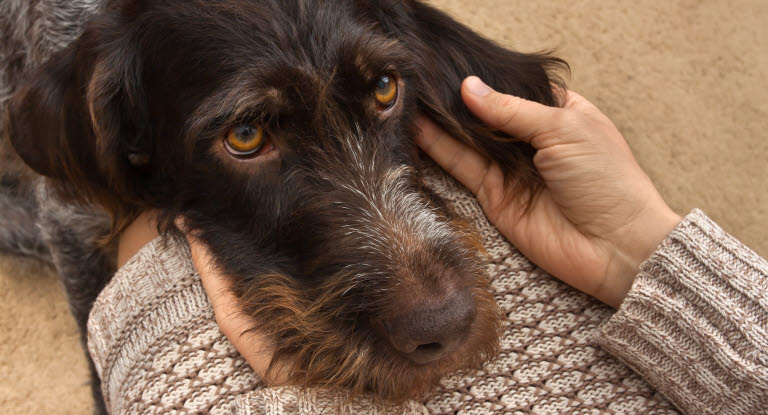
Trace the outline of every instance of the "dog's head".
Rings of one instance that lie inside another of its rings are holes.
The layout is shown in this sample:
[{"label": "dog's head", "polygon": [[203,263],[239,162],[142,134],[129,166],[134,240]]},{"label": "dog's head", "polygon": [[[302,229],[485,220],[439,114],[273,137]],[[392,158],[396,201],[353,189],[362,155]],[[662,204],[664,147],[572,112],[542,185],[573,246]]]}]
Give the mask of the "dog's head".
[{"label": "dog's head", "polygon": [[10,134],[15,149],[35,171],[55,179],[78,199],[99,202],[115,215],[118,224],[141,210],[153,207],[163,212],[167,231],[172,218],[181,214],[211,249],[221,269],[238,279],[237,292],[256,329],[275,338],[277,358],[290,357],[298,362],[296,375],[308,385],[338,387],[395,402],[418,396],[449,371],[476,367],[495,354],[501,320],[486,282],[472,235],[420,182],[412,124],[417,113],[424,113],[472,147],[501,164],[509,176],[528,189],[538,183],[531,164],[532,149],[523,144],[500,139],[477,122],[462,105],[458,88],[464,77],[475,73],[498,89],[554,106],[551,70],[562,62],[544,55],[514,53],[498,47],[430,7],[413,0],[218,0],[111,1],[74,44],[56,56],[13,97],[9,110]]}]

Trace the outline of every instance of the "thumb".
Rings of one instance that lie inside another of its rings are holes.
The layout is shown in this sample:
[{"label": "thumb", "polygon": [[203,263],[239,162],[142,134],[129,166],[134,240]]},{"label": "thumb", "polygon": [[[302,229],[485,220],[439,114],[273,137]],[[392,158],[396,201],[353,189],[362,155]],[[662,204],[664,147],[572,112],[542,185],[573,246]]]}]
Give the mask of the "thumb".
[{"label": "thumb", "polygon": [[461,90],[465,105],[481,120],[494,129],[508,134],[522,141],[530,143],[540,130],[551,124],[558,109],[511,95],[499,93],[487,85],[479,78],[475,76],[470,76],[464,80]]}]

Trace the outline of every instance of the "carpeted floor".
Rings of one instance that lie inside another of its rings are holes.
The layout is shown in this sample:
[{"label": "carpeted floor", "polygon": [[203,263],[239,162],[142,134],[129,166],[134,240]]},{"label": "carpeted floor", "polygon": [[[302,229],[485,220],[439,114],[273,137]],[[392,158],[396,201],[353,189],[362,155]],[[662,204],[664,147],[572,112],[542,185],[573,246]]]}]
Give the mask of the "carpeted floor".
[{"label": "carpeted floor", "polygon": [[[600,1],[456,0],[434,0],[435,4],[502,44],[524,51],[554,48],[571,64],[572,75],[569,86],[597,104],[623,131],[637,157],[670,205],[682,215],[697,206],[764,257],[768,255],[768,79],[768,3],[763,0],[741,0],[716,2],[645,0]],[[84,414],[91,409],[87,372],[75,327],[54,274],[31,264],[0,258],[0,414]]]}]

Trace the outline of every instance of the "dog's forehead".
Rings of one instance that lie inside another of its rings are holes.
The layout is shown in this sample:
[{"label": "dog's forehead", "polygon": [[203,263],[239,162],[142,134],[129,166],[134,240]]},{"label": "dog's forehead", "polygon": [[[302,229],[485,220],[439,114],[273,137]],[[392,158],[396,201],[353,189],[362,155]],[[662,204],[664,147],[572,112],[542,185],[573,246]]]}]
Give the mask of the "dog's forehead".
[{"label": "dog's forehead", "polygon": [[385,35],[374,19],[354,2],[338,0],[226,0],[202,2],[177,0],[150,6],[142,23],[151,34],[144,35],[145,45],[159,54],[187,57],[199,65],[217,63],[220,71],[239,68],[246,64],[259,65],[260,70],[307,67],[313,67],[314,71],[336,70],[340,60],[356,63],[362,70],[380,64],[377,60],[387,53]]},{"label": "dog's forehead", "polygon": [[[261,92],[303,88],[316,91],[325,87],[330,78],[343,79],[350,88],[359,87],[387,69],[405,64],[404,52],[397,43],[358,2],[337,0],[240,0],[201,1],[175,0],[151,4],[141,20],[143,34],[140,47],[148,56],[146,62],[155,80],[155,87],[178,95],[182,106],[200,103],[200,98],[232,104],[255,98],[269,98]],[[187,108],[187,114],[195,108]]]},{"label": "dog's forehead", "polygon": [[167,116],[169,105],[177,110],[188,134],[196,137],[197,131],[216,120],[229,119],[253,111],[275,113],[282,109],[311,111],[321,99],[330,98],[328,86],[338,87],[336,98],[352,100],[363,91],[368,91],[378,75],[394,68],[402,73],[409,64],[406,50],[358,2],[335,0],[231,0],[209,1],[167,0],[151,4],[138,20],[143,32],[139,48],[145,56],[145,72],[150,80],[147,86],[156,92],[156,96],[170,97],[173,102],[157,101],[163,116]]}]

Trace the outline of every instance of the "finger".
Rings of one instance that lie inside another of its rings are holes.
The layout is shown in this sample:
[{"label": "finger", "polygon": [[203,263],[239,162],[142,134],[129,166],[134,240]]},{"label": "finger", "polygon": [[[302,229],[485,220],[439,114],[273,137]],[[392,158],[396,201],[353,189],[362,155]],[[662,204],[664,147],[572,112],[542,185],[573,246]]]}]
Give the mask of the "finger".
[{"label": "finger", "polygon": [[[236,307],[232,300],[237,300],[232,292],[233,284],[230,278],[221,274],[215,266],[212,255],[205,245],[192,235],[186,235],[189,242],[192,260],[196,269],[197,269],[204,287],[209,296],[215,311],[235,311]],[[237,313],[227,313],[227,315],[233,314]]]},{"label": "finger", "polygon": [[200,275],[202,282],[206,291],[211,299],[215,311],[219,303],[217,299],[223,295],[231,293],[232,285],[230,279],[220,273],[216,267],[212,255],[205,244],[200,241],[188,228],[184,218],[180,216],[174,220],[175,225],[183,232],[188,242],[191,253],[191,258],[195,267]]},{"label": "finger", "polygon": [[477,77],[469,76],[462,84],[461,92],[466,106],[479,118],[491,127],[511,135],[520,140],[530,143],[540,130],[547,127],[554,121],[554,117],[559,109],[517,97],[496,92]]},{"label": "finger", "polygon": [[205,245],[193,236],[187,235],[193,263],[199,274],[204,288],[208,296],[223,332],[235,345],[241,335],[252,327],[252,323],[240,311],[239,302],[233,291],[233,282],[228,276],[224,275],[216,268],[212,255]]},{"label": "finger", "polygon": [[[190,248],[192,261],[200,276],[202,284],[211,303],[219,328],[260,377],[272,385],[284,383],[288,378],[279,370],[271,374],[267,380],[267,372],[272,356],[271,343],[268,338],[251,330],[254,326],[253,322],[247,316],[242,313],[238,298],[234,293],[232,279],[220,272],[215,266],[212,255],[206,246],[193,235],[186,234]],[[184,229],[183,220],[177,219],[176,224],[180,229]]]},{"label": "finger", "polygon": [[418,146],[434,160],[448,173],[454,177],[475,194],[479,192],[492,165],[491,161],[487,159],[466,145],[456,140],[426,117],[421,117],[417,122],[417,131],[415,139]]}]

